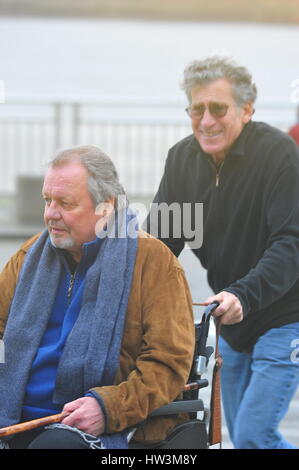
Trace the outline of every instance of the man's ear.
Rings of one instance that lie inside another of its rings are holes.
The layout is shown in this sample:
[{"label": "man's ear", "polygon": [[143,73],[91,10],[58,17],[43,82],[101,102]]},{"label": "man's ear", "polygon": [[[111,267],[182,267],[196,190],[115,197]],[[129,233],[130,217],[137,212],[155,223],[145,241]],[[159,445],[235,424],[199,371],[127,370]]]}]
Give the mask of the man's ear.
[{"label": "man's ear", "polygon": [[245,124],[249,122],[252,117],[253,113],[254,115],[255,110],[252,102],[247,102],[243,107],[243,123]]},{"label": "man's ear", "polygon": [[108,219],[113,212],[114,212],[115,206],[115,199],[116,198],[112,197],[111,198],[104,202],[99,203],[96,208],[95,210],[95,214],[101,218],[103,218]]},{"label": "man's ear", "polygon": [[95,227],[95,233],[97,236],[107,227],[110,217],[113,216],[115,208],[115,198],[113,197],[106,201],[98,204],[95,210],[95,213],[97,220]]}]

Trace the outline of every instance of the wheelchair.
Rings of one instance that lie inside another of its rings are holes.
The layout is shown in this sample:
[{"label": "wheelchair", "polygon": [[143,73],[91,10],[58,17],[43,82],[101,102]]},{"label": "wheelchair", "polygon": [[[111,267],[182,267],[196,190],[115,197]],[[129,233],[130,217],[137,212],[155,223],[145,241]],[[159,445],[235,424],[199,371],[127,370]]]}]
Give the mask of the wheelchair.
[{"label": "wheelchair", "polygon": [[[209,360],[215,348],[206,345],[209,331],[209,322],[213,312],[219,304],[215,302],[208,305],[204,312],[200,323],[195,323],[195,347],[192,366],[189,376],[188,382],[184,387],[182,398],[153,411],[149,416],[154,417],[186,413],[190,419],[175,426],[165,440],[155,443],[135,443],[132,439],[138,427],[131,431],[128,439],[129,449],[206,449],[210,446],[219,443],[221,446],[221,413],[220,390],[220,378],[218,373],[221,366],[221,359],[218,355],[218,340],[220,325],[219,320],[216,324],[216,340],[215,355],[216,359],[213,372],[212,386],[210,407],[206,408],[203,401],[199,395],[201,389],[208,386],[210,382],[201,376],[206,372]],[[20,423],[0,430],[0,437],[59,422],[67,414],[62,413],[39,419],[25,423]],[[201,417],[198,417],[198,413],[201,413]]]},{"label": "wheelchair", "polygon": [[[152,444],[136,443],[132,442],[134,431],[130,437],[129,444],[129,449],[208,449],[210,445],[221,444],[221,422],[220,389],[219,375],[217,373],[221,366],[221,359],[218,355],[218,339],[219,331],[216,324],[216,340],[215,353],[216,359],[213,374],[213,378],[210,407],[206,408],[203,401],[200,397],[200,390],[208,386],[209,380],[201,376],[206,372],[209,360],[214,351],[214,348],[206,345],[209,332],[209,322],[213,312],[219,304],[215,302],[207,307],[204,312],[200,323],[195,323],[195,347],[192,366],[188,381],[183,390],[183,398],[161,407],[150,414],[150,417],[164,416],[182,413],[189,414],[190,419],[174,427],[165,440]],[[216,393],[218,407],[217,416],[214,415],[215,402],[213,398]],[[217,426],[217,433],[214,434],[214,426]]]}]

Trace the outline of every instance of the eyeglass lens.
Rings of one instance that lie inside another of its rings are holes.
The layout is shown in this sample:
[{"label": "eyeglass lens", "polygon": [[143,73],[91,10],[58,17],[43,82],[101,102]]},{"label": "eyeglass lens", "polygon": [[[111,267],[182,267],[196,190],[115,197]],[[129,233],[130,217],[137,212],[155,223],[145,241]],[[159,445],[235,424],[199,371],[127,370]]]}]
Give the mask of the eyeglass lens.
[{"label": "eyeglass lens", "polygon": [[[220,118],[225,116],[228,110],[228,105],[223,103],[211,102],[212,103],[208,103],[208,107],[209,111],[212,116]],[[194,108],[189,107],[185,110],[188,112],[189,116],[194,118],[201,119],[203,116],[206,109],[206,106],[203,104],[199,104],[194,107]]]}]

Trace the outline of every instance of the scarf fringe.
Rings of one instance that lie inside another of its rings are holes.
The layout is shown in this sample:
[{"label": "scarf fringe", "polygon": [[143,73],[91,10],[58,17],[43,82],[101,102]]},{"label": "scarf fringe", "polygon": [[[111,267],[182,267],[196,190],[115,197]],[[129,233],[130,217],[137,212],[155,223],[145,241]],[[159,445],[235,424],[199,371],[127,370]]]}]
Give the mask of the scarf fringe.
[{"label": "scarf fringe", "polygon": [[77,428],[69,426],[64,424],[59,423],[57,424],[53,424],[46,427],[44,428],[47,429],[62,429],[77,433],[89,446],[92,449],[106,449],[101,440],[101,439],[87,433]]}]

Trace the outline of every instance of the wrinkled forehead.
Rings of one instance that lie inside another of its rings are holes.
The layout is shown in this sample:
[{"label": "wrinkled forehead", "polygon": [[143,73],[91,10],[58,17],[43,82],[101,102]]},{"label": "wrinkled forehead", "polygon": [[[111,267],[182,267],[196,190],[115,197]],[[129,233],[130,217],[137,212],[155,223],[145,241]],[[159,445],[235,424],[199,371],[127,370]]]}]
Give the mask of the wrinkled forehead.
[{"label": "wrinkled forehead", "polygon": [[87,184],[88,178],[88,174],[86,170],[83,165],[78,162],[74,162],[63,165],[51,167],[48,169],[45,175],[43,188],[43,192],[52,190],[56,189],[62,191],[72,191],[76,192],[78,190],[88,190]]},{"label": "wrinkled forehead", "polygon": [[233,85],[225,78],[221,78],[204,85],[199,85],[192,88],[191,93],[191,103],[202,103],[206,104],[211,102],[218,103],[224,103],[229,104],[236,103],[233,92]]}]

